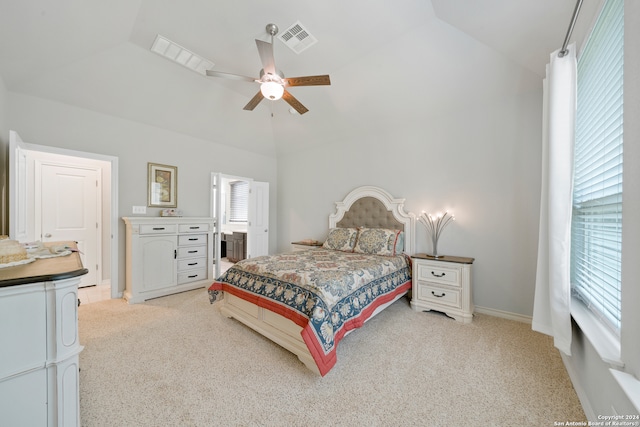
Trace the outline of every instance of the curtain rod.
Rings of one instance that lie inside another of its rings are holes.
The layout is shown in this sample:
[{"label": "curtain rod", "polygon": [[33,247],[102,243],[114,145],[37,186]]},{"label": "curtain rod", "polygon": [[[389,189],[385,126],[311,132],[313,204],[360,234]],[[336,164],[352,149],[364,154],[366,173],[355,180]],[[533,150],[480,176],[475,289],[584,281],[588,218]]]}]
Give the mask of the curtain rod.
[{"label": "curtain rod", "polygon": [[578,0],[576,4],[570,24],[563,44],[562,48],[558,54],[558,57],[562,58],[568,53],[567,46],[575,25],[581,6],[583,0]]}]

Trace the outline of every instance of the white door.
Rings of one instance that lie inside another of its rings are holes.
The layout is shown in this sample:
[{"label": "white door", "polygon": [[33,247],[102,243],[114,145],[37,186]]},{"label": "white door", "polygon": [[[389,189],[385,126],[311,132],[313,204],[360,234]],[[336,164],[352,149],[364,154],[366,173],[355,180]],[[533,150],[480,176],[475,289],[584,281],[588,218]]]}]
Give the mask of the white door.
[{"label": "white door", "polygon": [[258,182],[254,181],[251,186],[249,197],[248,227],[247,242],[247,258],[262,256],[269,254],[269,183],[265,182]]},{"label": "white door", "polygon": [[25,151],[25,145],[19,135],[14,131],[10,131],[10,138],[9,161],[10,168],[9,183],[9,204],[11,211],[9,217],[9,232],[10,238],[16,240],[24,242],[28,239],[27,226],[27,159]]},{"label": "white door", "polygon": [[97,285],[97,257],[99,253],[99,244],[100,227],[98,219],[99,205],[99,176],[96,170],[65,166],[42,164],[41,168],[40,193],[41,207],[40,211],[41,219],[41,238],[42,242],[55,241],[76,241],[83,264],[89,271],[88,275],[81,276],[81,286]]},{"label": "white door", "polygon": [[221,189],[222,175],[219,173],[211,173],[211,205],[210,216],[214,218],[214,231],[213,235],[214,239],[213,244],[214,258],[214,278],[216,278],[220,275],[221,249],[221,228],[222,208],[222,193]]}]

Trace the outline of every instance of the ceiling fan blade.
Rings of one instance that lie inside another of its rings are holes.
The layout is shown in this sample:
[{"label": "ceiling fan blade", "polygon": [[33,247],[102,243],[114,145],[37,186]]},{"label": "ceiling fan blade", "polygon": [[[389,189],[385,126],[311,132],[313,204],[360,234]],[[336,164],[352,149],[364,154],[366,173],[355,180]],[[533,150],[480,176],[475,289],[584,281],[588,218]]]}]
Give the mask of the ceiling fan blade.
[{"label": "ceiling fan blade", "polygon": [[282,98],[290,105],[301,115],[309,111],[306,107],[299,102],[291,93],[284,89],[284,93]]},{"label": "ceiling fan blade", "polygon": [[287,86],[306,86],[325,85],[329,85],[331,84],[329,75],[318,75],[316,76],[308,76],[298,77],[284,78],[283,80]]},{"label": "ceiling fan blade", "polygon": [[229,79],[240,80],[244,81],[255,82],[256,80],[255,78],[239,75],[227,73],[220,72],[212,70],[206,70],[206,76],[220,77]]},{"label": "ceiling fan blade", "polygon": [[273,47],[272,43],[270,43],[255,39],[256,43],[261,60],[263,67],[264,72],[269,74],[276,75],[275,61],[273,54]]},{"label": "ceiling fan blade", "polygon": [[261,91],[258,91],[256,95],[247,103],[243,109],[243,110],[252,111],[260,102],[264,97]]}]

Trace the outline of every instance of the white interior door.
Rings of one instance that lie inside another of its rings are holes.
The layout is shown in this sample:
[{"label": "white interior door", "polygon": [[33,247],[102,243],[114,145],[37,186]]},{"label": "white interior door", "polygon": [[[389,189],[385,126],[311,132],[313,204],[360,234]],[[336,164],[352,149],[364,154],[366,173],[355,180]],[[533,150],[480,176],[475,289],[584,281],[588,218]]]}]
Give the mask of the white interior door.
[{"label": "white interior door", "polygon": [[10,131],[9,158],[10,171],[9,180],[9,204],[11,211],[9,218],[9,232],[10,238],[16,240],[24,242],[28,239],[27,228],[27,161],[24,143],[16,131]]},{"label": "white interior door", "polygon": [[269,183],[253,181],[251,186],[248,205],[249,207],[248,215],[247,246],[247,256],[248,258],[266,255],[269,253]]},{"label": "white interior door", "polygon": [[221,229],[220,225],[222,216],[222,208],[221,173],[211,173],[211,209],[210,216],[214,218],[214,231],[213,235],[214,237],[213,248],[214,254],[213,258],[214,262],[214,275],[216,279],[220,275],[221,247]]},{"label": "white interior door", "polygon": [[96,170],[66,166],[42,164],[41,169],[41,189],[40,193],[41,207],[40,211],[41,219],[41,238],[42,242],[53,241],[76,241],[83,264],[89,271],[88,275],[81,276],[81,286],[97,285],[97,273],[99,248],[100,224],[98,220],[99,206],[99,176]]}]

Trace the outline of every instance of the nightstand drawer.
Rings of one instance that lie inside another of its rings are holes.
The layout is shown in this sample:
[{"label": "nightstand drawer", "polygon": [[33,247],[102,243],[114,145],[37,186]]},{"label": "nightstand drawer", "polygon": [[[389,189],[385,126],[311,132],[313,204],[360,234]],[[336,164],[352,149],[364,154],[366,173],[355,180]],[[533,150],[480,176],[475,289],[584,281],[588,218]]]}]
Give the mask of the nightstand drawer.
[{"label": "nightstand drawer", "polygon": [[461,308],[460,296],[460,292],[457,290],[444,288],[421,283],[418,283],[418,300],[435,303],[441,305],[447,305],[452,307]]},{"label": "nightstand drawer", "polygon": [[459,274],[460,270],[456,268],[451,268],[433,263],[421,263],[417,265],[417,281],[426,281],[444,284],[459,287],[461,286],[460,278]]}]

